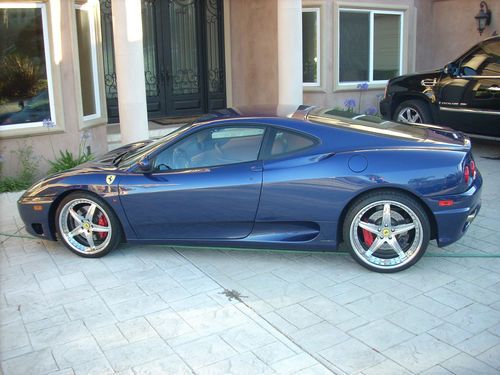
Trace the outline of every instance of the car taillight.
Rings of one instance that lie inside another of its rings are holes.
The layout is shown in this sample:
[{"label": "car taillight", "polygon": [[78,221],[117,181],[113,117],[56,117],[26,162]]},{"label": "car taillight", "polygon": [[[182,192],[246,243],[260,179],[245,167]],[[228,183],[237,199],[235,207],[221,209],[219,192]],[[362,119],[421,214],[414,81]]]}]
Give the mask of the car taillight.
[{"label": "car taillight", "polygon": [[470,166],[470,170],[473,180],[476,176],[476,168],[475,163],[472,159],[469,165]]},{"label": "car taillight", "polygon": [[468,165],[467,164],[464,168],[464,179],[466,184],[468,184],[470,177],[470,169]]}]

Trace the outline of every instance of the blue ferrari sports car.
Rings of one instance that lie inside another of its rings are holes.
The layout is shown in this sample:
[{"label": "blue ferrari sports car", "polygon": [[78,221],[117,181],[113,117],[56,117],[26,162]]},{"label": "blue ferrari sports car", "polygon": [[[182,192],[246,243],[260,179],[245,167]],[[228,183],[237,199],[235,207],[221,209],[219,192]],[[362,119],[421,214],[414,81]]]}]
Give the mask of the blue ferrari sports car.
[{"label": "blue ferrari sports car", "polygon": [[71,170],[44,178],[27,190],[17,203],[27,230],[32,234],[48,240],[60,239],[70,250],[84,257],[102,257],[122,242],[203,246],[243,246],[248,247],[332,251],[345,241],[355,260],[368,269],[380,272],[395,272],[409,267],[422,257],[430,240],[436,239],[438,246],[445,246],[461,238],[479,211],[482,180],[473,158],[469,139],[459,132],[431,125],[394,123],[369,116],[345,117],[345,112],[305,106],[301,106],[287,115],[281,107],[270,109],[229,109],[203,117],[159,139],[130,144]]}]

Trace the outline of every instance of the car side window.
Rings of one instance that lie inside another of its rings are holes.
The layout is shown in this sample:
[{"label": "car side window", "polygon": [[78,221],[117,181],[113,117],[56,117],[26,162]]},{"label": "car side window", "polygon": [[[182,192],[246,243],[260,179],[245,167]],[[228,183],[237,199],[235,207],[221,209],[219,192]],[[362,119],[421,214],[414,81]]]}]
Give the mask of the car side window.
[{"label": "car side window", "polygon": [[314,145],[315,141],[309,137],[304,135],[289,131],[278,129],[280,130],[275,130],[274,136],[272,142],[271,148],[269,153],[270,157],[275,157],[286,154],[299,151],[310,147]]},{"label": "car side window", "polygon": [[246,162],[257,160],[265,130],[265,127],[252,127],[229,126],[225,127],[218,127],[201,130],[187,137],[164,150],[154,158],[153,165],[154,171],[161,172],[161,171],[209,167]]},{"label": "car side window", "polygon": [[500,77],[500,42],[496,41],[486,43],[468,56],[463,59],[461,64],[460,71],[461,75],[466,76],[472,76],[476,75],[485,76],[496,76]]}]

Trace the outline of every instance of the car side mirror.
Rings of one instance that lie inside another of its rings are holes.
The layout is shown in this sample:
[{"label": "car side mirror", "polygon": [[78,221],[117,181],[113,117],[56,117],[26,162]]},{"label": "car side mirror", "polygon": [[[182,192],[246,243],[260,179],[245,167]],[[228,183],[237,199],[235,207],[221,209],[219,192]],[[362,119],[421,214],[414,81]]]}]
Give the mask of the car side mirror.
[{"label": "car side mirror", "polygon": [[444,73],[450,76],[455,77],[459,75],[459,67],[457,63],[453,62],[450,63],[449,62],[444,69]]},{"label": "car side mirror", "polygon": [[142,172],[143,171],[144,173],[148,173],[152,172],[153,167],[149,159],[146,157],[139,161],[138,166]]}]

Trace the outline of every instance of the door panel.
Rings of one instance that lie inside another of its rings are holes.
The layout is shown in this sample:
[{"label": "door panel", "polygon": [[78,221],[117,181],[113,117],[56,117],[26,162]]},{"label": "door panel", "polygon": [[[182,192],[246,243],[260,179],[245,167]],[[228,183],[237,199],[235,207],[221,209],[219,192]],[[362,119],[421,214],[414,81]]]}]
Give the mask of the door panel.
[{"label": "door panel", "polygon": [[166,64],[168,71],[167,91],[168,95],[168,111],[173,114],[197,113],[201,113],[203,108],[203,100],[201,83],[204,77],[200,68],[203,64],[203,58],[201,48],[201,37],[199,28],[201,15],[200,8],[195,0],[169,0],[166,18],[168,25],[168,31],[166,40],[167,54]]},{"label": "door panel", "polygon": [[224,33],[222,13],[223,15],[222,1],[214,0],[207,0],[205,3],[204,15],[205,19],[205,37],[204,44],[206,47],[206,54],[207,68],[206,66],[207,96],[208,100],[207,105],[207,112],[217,109],[226,108],[225,87],[224,50],[224,41],[223,37]]},{"label": "door panel", "polygon": [[158,40],[158,36],[161,36],[162,28],[161,24],[155,15],[159,10],[159,2],[152,0],[142,0],[143,45],[144,61],[144,68],[147,102],[147,107],[148,115],[152,117],[160,116],[164,114],[166,110],[165,105],[165,91],[162,85],[162,68],[159,59],[164,50]]},{"label": "door panel", "polygon": [[130,223],[139,238],[144,239],[230,239],[246,237],[252,230],[259,201],[262,181],[262,162],[258,161],[210,168],[201,168],[150,174],[132,174],[123,178],[120,183],[120,198]]},{"label": "door panel", "polygon": [[455,77],[445,75],[442,80],[439,95],[441,118],[443,124],[464,131],[489,136],[500,137],[500,42],[496,41],[486,42],[468,55],[464,57],[460,63],[459,75]]},{"label": "door panel", "polygon": [[[458,78],[446,77],[441,90],[440,99],[440,124],[449,126],[461,131],[490,136],[500,137],[500,131],[500,77],[491,79],[479,77],[456,77]],[[497,92],[494,87],[499,87]]]},{"label": "door panel", "polygon": [[[153,118],[168,116],[180,116],[206,113],[212,110],[224,108],[226,104],[225,85],[223,10],[223,0],[142,0],[143,44],[148,117]],[[100,0],[105,83],[109,122],[118,122],[118,107],[113,40],[111,0]]]}]

